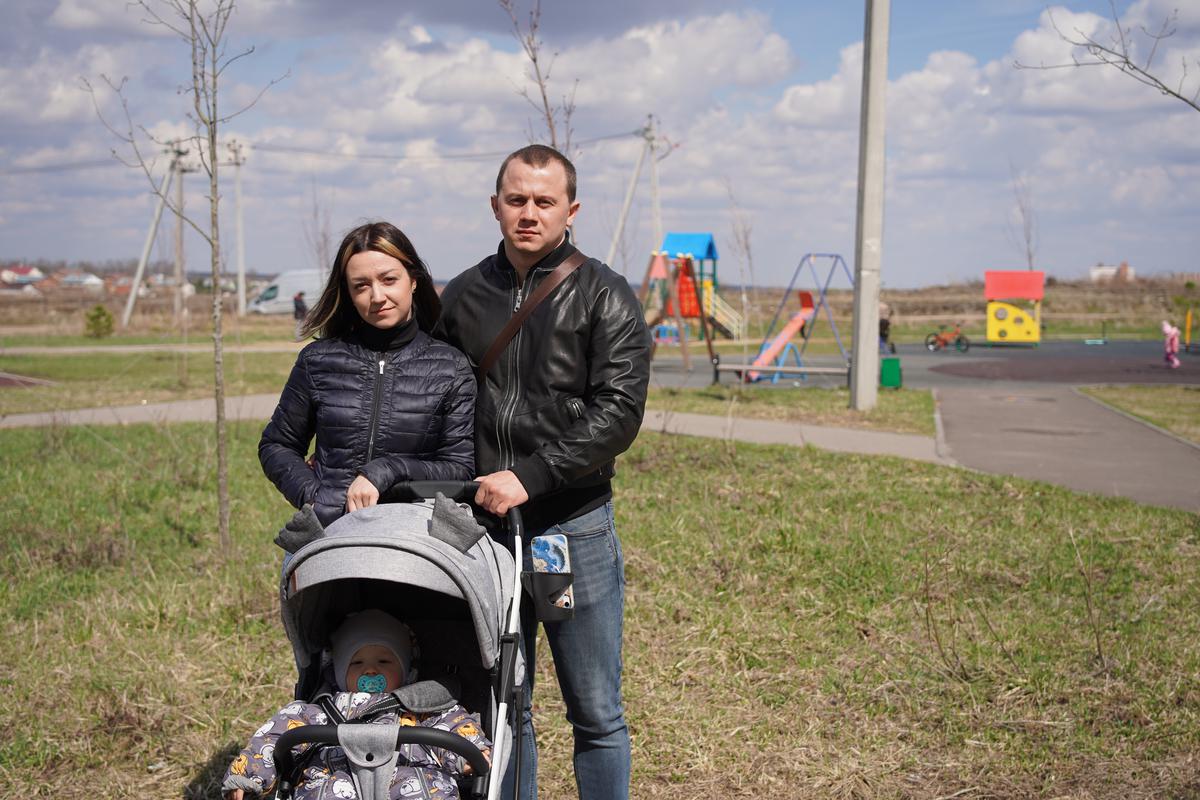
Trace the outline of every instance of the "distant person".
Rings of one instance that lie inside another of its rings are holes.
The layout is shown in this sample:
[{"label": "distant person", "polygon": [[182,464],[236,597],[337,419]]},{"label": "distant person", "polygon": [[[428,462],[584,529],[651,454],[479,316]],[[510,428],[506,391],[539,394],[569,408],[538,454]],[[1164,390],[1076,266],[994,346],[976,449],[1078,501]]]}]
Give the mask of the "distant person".
[{"label": "distant person", "polygon": [[[266,475],[297,510],[309,504],[324,527],[342,515],[378,503],[381,495],[398,482],[417,480],[470,480],[475,474],[473,431],[476,388],[471,366],[461,352],[427,334],[439,317],[441,306],[429,272],[405,234],[385,221],[355,227],[342,241],[323,292],[299,333],[319,338],[302,349],[258,445],[259,458]],[[307,456],[315,437],[315,454]]]},{"label": "distant person", "polygon": [[305,299],[305,292],[299,291],[293,297],[295,327],[295,340],[301,341],[301,333],[308,309]]},{"label": "distant person", "polygon": [[1164,360],[1169,369],[1178,369],[1181,365],[1178,356],[1180,337],[1180,330],[1165,319],[1162,323],[1162,331],[1164,335]]}]

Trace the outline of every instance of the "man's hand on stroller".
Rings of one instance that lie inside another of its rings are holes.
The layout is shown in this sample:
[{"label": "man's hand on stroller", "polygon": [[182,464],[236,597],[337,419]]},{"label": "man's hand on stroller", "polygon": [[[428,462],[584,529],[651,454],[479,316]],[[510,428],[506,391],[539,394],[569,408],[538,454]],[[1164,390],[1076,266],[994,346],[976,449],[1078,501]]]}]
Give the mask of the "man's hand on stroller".
[{"label": "man's hand on stroller", "polygon": [[489,512],[498,516],[505,516],[510,509],[526,502],[529,498],[527,491],[515,474],[510,469],[475,478],[480,485],[474,503]]},{"label": "man's hand on stroller", "polygon": [[372,506],[377,504],[380,496],[379,490],[364,475],[358,475],[354,480],[347,491],[347,499],[346,508],[348,514],[360,509]]}]

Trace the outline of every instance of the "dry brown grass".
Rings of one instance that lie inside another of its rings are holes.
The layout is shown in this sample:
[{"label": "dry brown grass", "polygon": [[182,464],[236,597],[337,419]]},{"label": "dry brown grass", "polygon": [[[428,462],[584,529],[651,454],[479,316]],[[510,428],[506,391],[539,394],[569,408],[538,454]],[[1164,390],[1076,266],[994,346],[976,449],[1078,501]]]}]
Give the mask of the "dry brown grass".
[{"label": "dry brown grass", "polygon": [[[620,463],[618,522],[627,558],[626,697],[634,744],[634,798],[771,797],[861,798],[1000,797],[1200,797],[1200,630],[1194,610],[1200,601],[1200,522],[1196,516],[1024,482],[897,460],[646,435]],[[17,797],[215,796],[215,783],[234,749],[290,695],[293,666],[277,618],[278,557],[269,539],[288,511],[259,473],[254,451],[259,426],[233,425],[234,557],[226,562],[214,556],[211,431],[204,424],[171,427],[0,432],[0,487],[6,498],[0,542],[0,636],[13,645],[0,650],[0,790]],[[543,797],[572,797],[570,741],[548,660],[542,657],[536,697]],[[1098,629],[1105,659],[1094,656]]]}]

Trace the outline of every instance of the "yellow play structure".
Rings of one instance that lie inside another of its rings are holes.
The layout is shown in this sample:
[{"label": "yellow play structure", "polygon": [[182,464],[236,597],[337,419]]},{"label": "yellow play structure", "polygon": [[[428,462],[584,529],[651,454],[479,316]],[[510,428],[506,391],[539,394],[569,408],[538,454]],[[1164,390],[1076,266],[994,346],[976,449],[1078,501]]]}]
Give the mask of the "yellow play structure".
[{"label": "yellow play structure", "polygon": [[1041,304],[1044,294],[1044,271],[989,270],[985,272],[985,298],[987,302],[986,340],[990,343],[1001,343],[1037,344],[1041,337]]}]

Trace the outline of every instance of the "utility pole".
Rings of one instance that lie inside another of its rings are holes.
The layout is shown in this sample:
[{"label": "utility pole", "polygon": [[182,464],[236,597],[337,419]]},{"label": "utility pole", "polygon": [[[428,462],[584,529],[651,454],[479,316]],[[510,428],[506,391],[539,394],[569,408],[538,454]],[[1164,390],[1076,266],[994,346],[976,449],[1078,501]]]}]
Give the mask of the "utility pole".
[{"label": "utility pole", "polygon": [[651,160],[651,196],[654,233],[654,249],[656,250],[662,247],[664,236],[663,231],[659,188],[657,147],[655,126],[652,115],[648,121],[646,137]]},{"label": "utility pole", "polygon": [[186,297],[184,293],[184,287],[186,272],[184,250],[184,211],[183,170],[182,157],[186,152],[180,149],[177,141],[175,145],[175,156],[172,163],[175,173],[176,203],[176,227],[174,273],[174,315],[176,324],[182,326],[183,317],[186,313]]},{"label": "utility pole", "polygon": [[133,280],[130,287],[130,293],[123,311],[121,323],[123,329],[128,327],[138,292],[155,238],[177,162],[178,156],[173,154],[171,163],[156,193],[158,201]]},{"label": "utility pole", "polygon": [[242,187],[241,166],[244,162],[241,144],[235,140],[229,144],[235,169],[235,204],[236,236],[237,285],[237,310],[238,316],[244,316],[246,312],[246,294],[244,236],[242,198]]},{"label": "utility pole", "polygon": [[878,327],[885,168],[885,103],[889,30],[890,0],[866,0],[863,76],[860,122],[860,141],[854,297],[854,327],[850,395],[850,408],[865,412],[877,404],[879,362]]},{"label": "utility pole", "polygon": [[604,263],[611,267],[623,232],[641,170],[647,151],[652,150],[652,116],[642,133],[644,142],[629,183],[612,241]]}]

